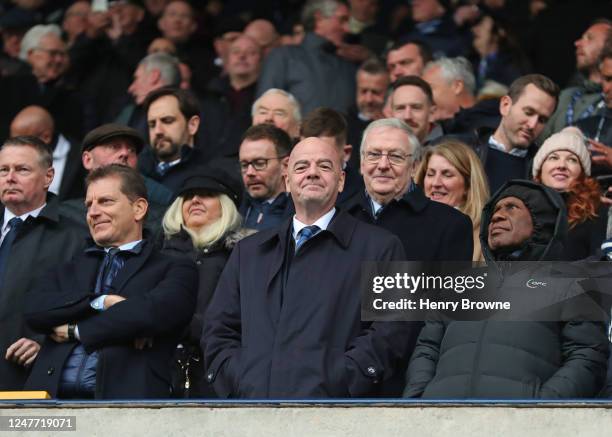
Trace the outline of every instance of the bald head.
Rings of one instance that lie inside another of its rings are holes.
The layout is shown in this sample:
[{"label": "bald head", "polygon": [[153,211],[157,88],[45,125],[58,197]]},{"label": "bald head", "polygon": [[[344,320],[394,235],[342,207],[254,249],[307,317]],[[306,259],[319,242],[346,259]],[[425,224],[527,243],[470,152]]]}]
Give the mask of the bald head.
[{"label": "bald head", "polygon": [[311,224],[328,212],[334,207],[338,194],[344,187],[344,174],[341,155],[335,146],[316,137],[309,137],[299,142],[292,150],[289,160],[287,182],[287,189],[291,194],[295,206],[297,219],[306,224]]},{"label": "bald head", "polygon": [[270,21],[262,19],[257,19],[248,24],[244,30],[244,34],[250,37],[257,42],[263,51],[265,57],[271,49],[278,46],[280,42],[280,39],[275,27]]},{"label": "bald head", "polygon": [[10,137],[21,136],[35,136],[47,144],[51,143],[54,133],[54,120],[48,111],[39,106],[28,106],[19,112],[12,121],[10,127]]}]

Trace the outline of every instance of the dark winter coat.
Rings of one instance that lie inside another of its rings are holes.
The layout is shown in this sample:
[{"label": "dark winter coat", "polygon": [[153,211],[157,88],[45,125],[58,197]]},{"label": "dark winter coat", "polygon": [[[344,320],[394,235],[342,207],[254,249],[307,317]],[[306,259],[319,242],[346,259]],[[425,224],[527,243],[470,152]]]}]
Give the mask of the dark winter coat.
[{"label": "dark winter coat", "polygon": [[[220,242],[209,248],[199,249],[195,248],[189,235],[184,230],[163,241],[162,253],[176,257],[188,259],[196,264],[199,277],[198,295],[195,312],[192,319],[181,340],[182,350],[177,350],[175,366],[177,366],[175,377],[177,381],[176,391],[191,398],[206,397],[215,397],[214,391],[205,379],[204,362],[200,349],[200,343],[204,320],[204,316],[211,300],[219,278],[224,268],[231,251],[238,241],[251,232],[244,230],[231,232]],[[185,373],[181,366],[189,365],[189,389],[185,391]]]},{"label": "dark winter coat", "polygon": [[337,398],[370,396],[378,392],[381,383],[393,376],[398,358],[404,356],[413,332],[403,323],[361,323],[359,287],[362,261],[387,261],[404,259],[399,239],[385,231],[362,223],[343,212],[337,212],[327,229],[318,233],[304,244],[294,256],[291,218],[278,228],[262,231],[241,241],[233,251],[222,275],[206,316],[203,338],[208,379],[220,397],[262,398]]},{"label": "dark winter coat", "polygon": [[[407,373],[407,386],[403,396],[414,397],[453,399],[472,398],[585,398],[597,396],[602,386],[606,375],[608,347],[604,324],[577,320],[553,322],[450,322],[433,320],[427,322],[421,333]],[[525,261],[552,260],[562,251],[566,222],[563,200],[558,194],[536,183],[525,181],[517,182],[545,193],[556,213],[546,225],[554,237],[545,242],[537,234],[543,230],[539,225],[534,225],[534,234],[519,250],[506,258]],[[486,237],[494,207],[503,188],[487,204],[483,213],[481,239],[484,256],[488,263],[497,263],[488,245]]]},{"label": "dark winter coat", "polygon": [[[93,290],[102,259],[98,252],[86,252],[74,258],[72,262],[53,270],[41,280],[29,296],[25,317],[30,327],[38,332],[49,334],[53,327],[68,323],[77,323],[81,343],[89,354],[98,350],[97,374],[95,395],[96,399],[170,398],[171,359],[181,334],[191,319],[196,302],[197,273],[193,264],[188,261],[162,255],[151,243],[146,243],[138,255],[129,256],[111,284],[115,294],[127,298],[101,313],[89,305],[96,296]],[[76,346],[76,342],[57,343],[47,337],[40,351],[26,385],[27,390],[45,390],[55,397],[58,391],[62,370],[68,358]],[[133,345],[136,338],[152,338],[152,346],[140,350]]]},{"label": "dark winter coat", "polygon": [[[21,390],[28,374],[24,367],[4,359],[4,354],[9,346],[23,337],[40,340],[39,336],[26,325],[23,314],[27,301],[26,293],[30,290],[36,280],[49,269],[69,260],[84,244],[86,234],[71,220],[58,214],[57,198],[52,194],[48,194],[47,205],[36,219],[30,218],[23,223],[11,248],[10,256],[0,290],[0,350],[3,351],[0,361],[0,390]],[[0,223],[3,223],[4,207],[0,211]]]},{"label": "dark winter coat", "polygon": [[441,203],[432,201],[426,197],[420,187],[413,184],[412,190],[406,193],[401,199],[393,201],[386,205],[376,219],[373,216],[371,204],[364,190],[357,193],[351,200],[346,202],[345,207],[350,214],[362,221],[376,225],[398,236],[403,245],[407,261],[467,261],[472,259],[473,247],[473,237],[472,224],[470,218],[452,207]]}]

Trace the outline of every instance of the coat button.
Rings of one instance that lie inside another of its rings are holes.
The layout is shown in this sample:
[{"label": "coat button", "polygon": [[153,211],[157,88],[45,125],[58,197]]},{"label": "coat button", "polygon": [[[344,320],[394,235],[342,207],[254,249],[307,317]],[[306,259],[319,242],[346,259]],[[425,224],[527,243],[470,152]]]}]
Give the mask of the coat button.
[{"label": "coat button", "polygon": [[214,377],[214,373],[215,372],[211,371],[207,374],[207,378],[208,382],[213,382]]},{"label": "coat button", "polygon": [[376,371],[375,367],[371,366],[370,365],[367,369],[368,374],[372,375],[372,376],[376,375]]},{"label": "coat button", "polygon": [[201,260],[197,260],[196,263],[197,265],[201,265],[202,263],[202,261]]},{"label": "coat button", "polygon": [[49,375],[52,375],[53,374],[55,369],[53,368],[55,367],[49,367],[47,371],[48,376]]}]

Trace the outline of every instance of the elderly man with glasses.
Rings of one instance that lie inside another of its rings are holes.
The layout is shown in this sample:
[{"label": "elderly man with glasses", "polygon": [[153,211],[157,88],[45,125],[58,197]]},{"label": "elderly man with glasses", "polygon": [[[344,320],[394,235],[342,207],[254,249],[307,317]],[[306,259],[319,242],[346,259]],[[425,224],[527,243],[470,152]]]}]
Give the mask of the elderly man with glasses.
[{"label": "elderly man with glasses", "polygon": [[430,201],[412,180],[414,165],[420,158],[421,148],[419,141],[407,124],[397,119],[382,119],[371,123],[364,132],[361,145],[361,173],[364,179],[366,190],[357,194],[346,205],[352,215],[367,222],[374,223],[396,234],[403,243],[408,260],[430,261],[435,260],[471,260],[473,246],[471,222],[469,218],[452,207],[436,202]]},{"label": "elderly man with glasses", "polygon": [[248,129],[244,135],[239,150],[239,156],[242,179],[247,193],[240,208],[240,212],[244,218],[244,227],[259,230],[275,227],[285,219],[293,214],[294,208],[290,197],[285,189],[284,176],[286,172],[288,158],[292,145],[290,137],[284,130],[269,124],[259,124]]},{"label": "elderly man with glasses", "polygon": [[[403,245],[407,261],[469,261],[472,257],[473,248],[472,225],[470,218],[452,207],[429,199],[424,194],[423,190],[411,180],[415,164],[420,159],[421,145],[409,126],[400,119],[388,118],[372,122],[364,131],[360,148],[361,160],[361,171],[365,185],[365,190],[358,193],[346,202],[346,207],[349,213],[362,221],[382,227],[398,236]],[[399,387],[403,386],[404,380],[397,375],[385,383],[383,390],[388,396],[400,396]],[[412,344],[407,349],[407,353],[399,359],[399,368],[406,370],[412,349]]]}]

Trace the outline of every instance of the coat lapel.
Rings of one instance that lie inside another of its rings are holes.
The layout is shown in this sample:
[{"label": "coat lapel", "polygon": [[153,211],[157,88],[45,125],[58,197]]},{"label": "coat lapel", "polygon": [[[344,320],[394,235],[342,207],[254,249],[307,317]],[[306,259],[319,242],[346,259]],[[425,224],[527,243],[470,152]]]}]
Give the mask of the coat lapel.
[{"label": "coat lapel", "polygon": [[112,284],[114,292],[119,295],[121,295],[126,282],[137,272],[141,269],[151,254],[153,249],[153,245],[146,241],[140,254],[130,254],[126,256],[123,268],[119,271]]}]

